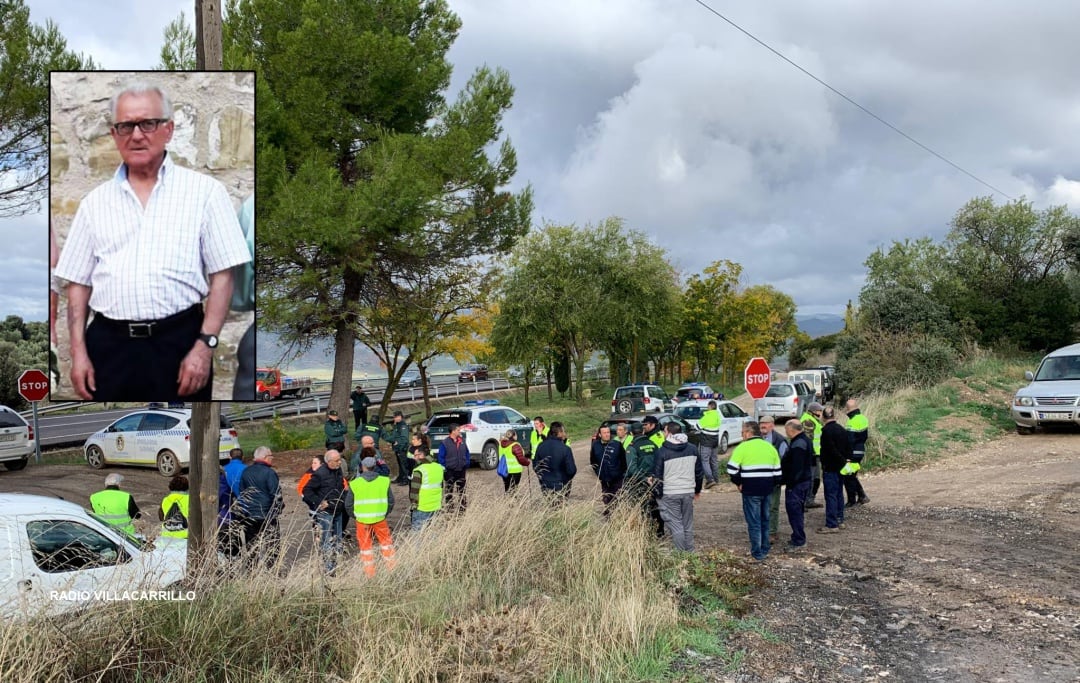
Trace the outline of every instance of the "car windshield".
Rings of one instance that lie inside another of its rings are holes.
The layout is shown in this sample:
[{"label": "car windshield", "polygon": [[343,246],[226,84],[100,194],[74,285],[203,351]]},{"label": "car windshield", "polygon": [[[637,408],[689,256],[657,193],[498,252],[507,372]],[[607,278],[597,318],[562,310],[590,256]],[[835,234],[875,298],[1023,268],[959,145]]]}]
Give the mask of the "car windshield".
[{"label": "car windshield", "polygon": [[90,516],[98,521],[107,528],[123,537],[129,543],[141,551],[145,552],[153,549],[152,543],[144,539],[131,535],[121,528],[113,525],[94,512],[89,512]]},{"label": "car windshield", "polygon": [[795,390],[792,384],[772,384],[765,395],[765,397],[787,397],[795,395]]},{"label": "car windshield", "polygon": [[651,387],[650,390],[650,395],[654,398],[665,400],[670,398],[661,387]]},{"label": "car windshield", "polygon": [[684,406],[676,409],[675,414],[684,419],[693,420],[699,420],[705,410],[705,408],[698,406]]},{"label": "car windshield", "polygon": [[1080,355],[1072,356],[1058,356],[1045,359],[1035,375],[1035,381],[1080,380]]}]

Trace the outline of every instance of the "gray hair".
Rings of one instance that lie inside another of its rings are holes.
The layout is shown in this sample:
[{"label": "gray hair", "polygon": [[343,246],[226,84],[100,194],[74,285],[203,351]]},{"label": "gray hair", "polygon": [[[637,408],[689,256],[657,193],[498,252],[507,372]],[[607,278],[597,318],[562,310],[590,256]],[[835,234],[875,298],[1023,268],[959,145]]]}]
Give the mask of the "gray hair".
[{"label": "gray hair", "polygon": [[110,113],[111,121],[115,124],[118,103],[121,97],[125,95],[141,95],[149,93],[156,93],[160,98],[162,105],[162,112],[161,117],[167,119],[172,119],[173,109],[171,101],[163,89],[158,86],[143,82],[136,82],[127,85],[113,96],[110,101]]},{"label": "gray hair", "polygon": [[123,479],[122,475],[118,473],[112,473],[107,475],[105,479],[105,486],[118,486],[122,483]]},{"label": "gray hair", "polygon": [[259,461],[261,460],[265,461],[266,457],[273,455],[271,449],[267,446],[260,446],[255,449],[253,456],[253,460]]}]

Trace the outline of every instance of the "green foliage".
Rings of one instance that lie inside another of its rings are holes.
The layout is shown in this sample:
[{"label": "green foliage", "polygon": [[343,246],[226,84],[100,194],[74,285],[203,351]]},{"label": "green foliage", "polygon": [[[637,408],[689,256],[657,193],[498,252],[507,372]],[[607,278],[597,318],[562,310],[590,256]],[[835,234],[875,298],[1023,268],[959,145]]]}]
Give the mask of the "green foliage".
[{"label": "green foliage", "polygon": [[16,216],[35,211],[48,192],[48,126],[49,74],[51,70],[87,70],[96,68],[92,59],[70,52],[56,25],[49,21],[43,27],[30,23],[30,11],[21,0],[0,0],[0,177],[5,178],[0,188],[0,217]]},{"label": "green foliage", "polygon": [[805,367],[813,359],[834,351],[842,333],[836,333],[815,338],[811,338],[799,330],[795,335],[788,351],[788,360],[790,368],[798,368]]},{"label": "green foliage", "polygon": [[18,394],[17,381],[23,370],[36,369],[48,372],[48,324],[44,322],[25,322],[18,316],[10,315],[0,323],[0,403],[17,410],[25,409],[30,405]]},{"label": "green foliage", "polygon": [[196,39],[193,29],[187,20],[185,12],[181,11],[180,15],[166,26],[163,32],[163,43],[160,53],[160,61],[156,68],[160,70],[172,71],[185,70],[196,70]]},{"label": "green foliage", "polygon": [[267,431],[267,436],[270,442],[272,449],[276,451],[289,451],[312,446],[309,439],[299,435],[292,430],[286,429],[282,423],[280,416],[275,415],[272,419],[271,425]]},{"label": "green foliage", "polygon": [[886,392],[910,385],[926,387],[940,381],[955,370],[959,357],[958,352],[947,342],[939,338],[925,335],[883,331],[877,328],[871,328],[858,335],[841,335],[837,342],[836,372],[839,396],[845,397],[876,392]]},{"label": "green foliage", "polygon": [[554,369],[555,390],[561,395],[565,395],[570,388],[570,358],[568,352],[562,351],[557,357]]}]

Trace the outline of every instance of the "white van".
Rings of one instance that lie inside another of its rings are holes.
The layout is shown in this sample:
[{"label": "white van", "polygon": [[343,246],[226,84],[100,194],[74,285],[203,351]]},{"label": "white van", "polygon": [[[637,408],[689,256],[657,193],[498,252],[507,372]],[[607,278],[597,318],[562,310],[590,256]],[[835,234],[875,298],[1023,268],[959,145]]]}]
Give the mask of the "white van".
[{"label": "white van", "polygon": [[185,577],[187,547],[184,541],[153,546],[120,532],[74,503],[44,496],[21,494],[0,494],[0,619],[56,613],[85,607],[99,601],[139,599],[144,591],[156,592],[158,597]]},{"label": "white van", "polygon": [[787,373],[787,381],[796,382],[804,382],[812,388],[815,396],[815,400],[822,403],[826,403],[826,371],[819,369],[809,369],[792,371]]}]

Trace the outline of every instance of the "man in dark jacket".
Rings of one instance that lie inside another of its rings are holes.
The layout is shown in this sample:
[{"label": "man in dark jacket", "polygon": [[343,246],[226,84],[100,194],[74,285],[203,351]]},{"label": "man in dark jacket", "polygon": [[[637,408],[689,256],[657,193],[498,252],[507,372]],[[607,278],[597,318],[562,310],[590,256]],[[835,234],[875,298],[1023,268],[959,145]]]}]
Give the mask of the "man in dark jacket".
[{"label": "man in dark jacket", "polygon": [[341,469],[341,454],[335,450],[330,450],[325,453],[324,459],[325,465],[314,471],[302,492],[304,503],[314,512],[314,521],[321,530],[320,551],[323,557],[327,572],[332,575],[335,571],[337,556],[341,548],[348,512],[346,491],[347,485]]},{"label": "man in dark jacket", "polygon": [[782,479],[785,489],[785,510],[793,533],[787,545],[788,550],[796,550],[806,545],[806,539],[804,525],[804,515],[805,501],[812,483],[813,444],[804,432],[802,423],[796,420],[790,420],[784,425],[789,441],[786,452],[781,459]]},{"label": "man in dark jacket", "polygon": [[565,430],[561,422],[552,422],[549,427],[548,435],[538,446],[533,456],[533,466],[539,480],[541,491],[548,494],[553,494],[555,502],[563,502],[569,494],[573,478],[577,472],[572,450],[566,444]]},{"label": "man in dark jacket", "polygon": [[[848,418],[847,431],[852,453],[850,462],[861,465],[865,454],[866,442],[868,438],[868,419],[861,413],[856,400],[852,398],[846,402],[845,409]],[[857,471],[842,475],[842,480],[847,496],[847,507],[864,504],[870,501],[859,480]]]},{"label": "man in dark jacket", "polygon": [[844,504],[840,470],[851,460],[851,448],[846,431],[835,419],[835,409],[831,406],[823,408],[822,417],[824,422],[821,432],[820,463],[825,497],[826,525],[818,529],[818,533],[836,533],[843,527],[844,517]]},{"label": "man in dark jacket", "polygon": [[467,504],[465,492],[467,470],[471,463],[471,455],[465,439],[461,434],[460,426],[456,424],[450,424],[450,433],[439,446],[437,457],[437,462],[445,468],[444,479],[444,487],[446,498],[446,510],[451,511],[463,512]]},{"label": "man in dark jacket", "polygon": [[699,497],[703,485],[704,472],[696,447],[688,442],[688,437],[677,422],[670,422],[666,427],[666,439],[654,458],[653,482],[659,484],[659,511],[677,549],[690,552],[694,551],[693,518],[693,501]]},{"label": "man in dark jacket", "polygon": [[354,426],[358,429],[367,422],[367,418],[368,408],[372,402],[363,390],[361,385],[357,385],[355,389],[350,395],[351,406],[354,417]]},{"label": "man in dark jacket", "polygon": [[609,516],[613,502],[623,484],[627,469],[626,455],[623,446],[618,440],[612,439],[610,426],[601,426],[596,437],[591,442],[590,463],[601,484],[604,515]]},{"label": "man in dark jacket", "polygon": [[245,468],[241,476],[240,515],[243,528],[244,544],[247,551],[258,550],[268,567],[276,563],[280,547],[280,532],[278,519],[284,508],[282,493],[278,476],[272,467],[273,454],[269,447],[261,446],[254,451],[252,464]]},{"label": "man in dark jacket", "polygon": [[410,441],[410,431],[409,426],[400,410],[396,410],[393,414],[393,422],[390,426],[383,429],[381,433],[381,438],[390,443],[398,464],[398,475],[394,483],[400,485],[409,485],[411,475],[410,460],[408,456]]},{"label": "man in dark jacket", "polygon": [[664,523],[659,511],[657,496],[650,482],[653,475],[657,446],[644,432],[644,425],[640,422],[633,422],[630,426],[633,439],[627,451],[627,472],[625,485],[635,499],[641,504],[643,513],[653,519],[657,526],[657,537],[664,537]]},{"label": "man in dark jacket", "polygon": [[345,442],[347,431],[347,427],[343,421],[341,421],[336,410],[329,410],[327,414],[327,419],[324,424],[325,448],[335,450],[339,452],[344,452],[346,447]]}]

